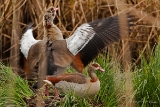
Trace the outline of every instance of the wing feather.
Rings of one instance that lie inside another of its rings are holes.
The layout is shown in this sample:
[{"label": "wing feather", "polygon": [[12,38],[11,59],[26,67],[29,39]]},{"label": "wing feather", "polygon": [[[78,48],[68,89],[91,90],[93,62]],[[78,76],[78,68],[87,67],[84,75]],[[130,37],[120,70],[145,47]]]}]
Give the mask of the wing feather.
[{"label": "wing feather", "polygon": [[88,77],[83,74],[79,73],[66,73],[64,74],[60,74],[51,76],[47,76],[46,79],[50,81],[54,84],[60,82],[58,81],[63,81],[77,83],[82,84],[86,83],[86,78]]},{"label": "wing feather", "polygon": [[[111,17],[110,17],[106,19],[102,19],[96,20],[92,22],[86,23],[77,28],[77,29],[73,35],[66,40],[67,44],[67,47],[72,54],[76,56],[78,54],[80,54],[80,59],[84,66],[84,67],[90,63],[106,46],[110,46],[109,45],[119,41],[119,39],[123,38],[128,36],[129,31],[129,27],[133,25],[129,23],[135,21],[131,18],[134,17],[129,15],[123,14],[115,16]],[[75,68],[77,68],[76,62],[75,63],[71,65]]]}]

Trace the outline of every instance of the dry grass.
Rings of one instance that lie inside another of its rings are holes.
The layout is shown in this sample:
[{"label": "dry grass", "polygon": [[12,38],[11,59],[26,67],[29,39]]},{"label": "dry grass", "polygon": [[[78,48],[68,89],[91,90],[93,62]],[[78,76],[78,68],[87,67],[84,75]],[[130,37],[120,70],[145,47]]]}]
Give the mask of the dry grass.
[{"label": "dry grass", "polygon": [[[66,38],[71,35],[77,27],[83,23],[91,21],[97,19],[112,16],[121,13],[129,11],[133,14],[137,16],[139,19],[136,24],[138,25],[133,29],[128,40],[130,44],[131,57],[132,61],[137,64],[141,56],[139,53],[139,51],[150,53],[153,46],[157,41],[157,38],[159,34],[158,28],[160,27],[159,16],[159,11],[160,4],[159,0],[139,0],[136,2],[132,2],[132,0],[125,0],[126,2],[123,0],[119,1],[115,0],[116,1],[108,0],[69,0],[71,1],[65,0],[53,0],[52,4],[49,0],[43,1],[45,0],[20,0],[15,3],[10,0],[4,0],[6,1],[1,0],[0,3],[1,4],[0,9],[0,32],[1,36],[0,40],[1,46],[0,58],[5,62],[10,59],[19,57],[20,56],[19,52],[15,54],[11,55],[11,51],[16,47],[18,47],[17,44],[22,35],[22,31],[23,31],[27,23],[32,21],[36,23],[35,32],[35,36],[37,39],[41,39],[43,35],[42,18],[43,14],[48,6],[52,5],[60,8],[57,17],[55,21],[56,25],[60,28]],[[116,57],[121,61],[123,51],[122,53],[120,46],[114,50],[119,50],[120,54],[117,53]],[[17,42],[12,44],[11,40],[15,40]],[[16,32],[16,36],[14,36]]]},{"label": "dry grass", "polygon": [[[111,57],[115,59],[119,62],[123,62],[124,71],[130,71],[134,66],[139,64],[142,56],[142,54],[149,60],[148,54],[149,55],[153,47],[158,41],[158,37],[160,33],[160,15],[159,17],[160,11],[160,0],[0,0],[0,42],[0,59],[6,64],[10,64],[13,70],[22,75],[26,69],[24,58],[19,49],[19,41],[22,35],[22,33],[27,23],[31,22],[31,21],[35,22],[34,34],[37,39],[42,39],[43,36],[42,17],[46,9],[51,5],[59,8],[58,14],[56,18],[55,23],[61,30],[65,38],[69,37],[73,33],[77,27],[83,23],[91,21],[97,19],[104,18],[115,15],[121,13],[129,12],[137,17],[138,19],[135,26],[130,34],[129,38],[124,40],[123,41],[109,47],[107,47]],[[125,61],[128,62],[130,67],[128,67],[128,63],[124,63]],[[127,47],[124,45],[127,44]],[[129,56],[126,58],[125,56]]]}]

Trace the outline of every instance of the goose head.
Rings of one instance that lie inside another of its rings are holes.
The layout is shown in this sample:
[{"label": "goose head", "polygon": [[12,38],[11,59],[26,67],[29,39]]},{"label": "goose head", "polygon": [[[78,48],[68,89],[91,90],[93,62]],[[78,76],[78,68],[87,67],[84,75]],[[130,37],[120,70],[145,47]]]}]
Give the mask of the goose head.
[{"label": "goose head", "polygon": [[[58,9],[59,8],[49,7],[43,17],[43,26],[49,28],[50,28],[53,23],[53,21],[56,15],[56,12]],[[51,22],[52,22],[52,23],[51,24]]]},{"label": "goose head", "polygon": [[97,63],[92,63],[89,67],[88,69],[92,69],[93,71],[97,71],[98,70],[104,72],[105,70]]}]

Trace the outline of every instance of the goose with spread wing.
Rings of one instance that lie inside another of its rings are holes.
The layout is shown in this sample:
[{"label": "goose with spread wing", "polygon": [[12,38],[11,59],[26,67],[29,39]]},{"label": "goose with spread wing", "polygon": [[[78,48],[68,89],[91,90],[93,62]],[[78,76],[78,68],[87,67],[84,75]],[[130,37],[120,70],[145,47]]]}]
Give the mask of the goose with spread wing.
[{"label": "goose with spread wing", "polygon": [[[130,30],[129,27],[133,25],[132,22],[134,22],[131,15],[125,14],[122,14],[118,15],[107,18],[95,20],[91,22],[85,23],[78,27],[72,35],[68,38],[63,40],[64,39],[48,39],[53,36],[56,36],[48,33],[53,32],[60,32],[60,30],[54,29],[51,30],[53,23],[49,23],[49,28],[48,26],[47,28],[48,24],[44,24],[45,30],[45,35],[49,36],[44,40],[39,41],[31,46],[28,53],[28,63],[30,71],[31,72],[33,72],[36,64],[39,63],[39,67],[38,69],[39,74],[39,78],[43,79],[46,77],[43,75],[51,75],[63,73],[65,72],[68,65],[70,65],[74,68],[79,72],[83,72],[85,67],[107,46],[108,46],[118,41],[122,38],[127,37]],[[51,7],[46,11],[53,16],[55,15],[55,8]],[[48,22],[47,18],[44,18],[44,23]],[[62,35],[55,35],[57,36],[58,37]],[[59,34],[61,33],[56,33]]]}]

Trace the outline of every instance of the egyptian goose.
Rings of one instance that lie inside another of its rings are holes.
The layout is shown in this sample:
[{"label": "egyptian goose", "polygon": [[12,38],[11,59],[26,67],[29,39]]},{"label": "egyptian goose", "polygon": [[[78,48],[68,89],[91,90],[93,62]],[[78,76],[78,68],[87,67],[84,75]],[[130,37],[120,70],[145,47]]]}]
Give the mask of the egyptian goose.
[{"label": "egyptian goose", "polygon": [[[63,36],[61,32],[57,26],[55,25],[54,25],[53,21],[56,15],[56,10],[57,12],[58,8],[54,8],[50,7],[44,15],[43,20],[44,31],[44,35],[43,40],[48,40],[48,39],[53,41],[54,40],[63,40]],[[38,40],[34,39],[32,31],[33,31],[33,27],[32,27],[34,23],[29,23],[27,27],[24,34],[23,34],[21,39],[20,42],[20,49],[23,54],[27,60],[28,56],[28,54],[30,47],[40,41],[42,40]],[[47,29],[48,31],[45,30]],[[51,13],[52,12],[54,13]]]},{"label": "egyptian goose", "polygon": [[[32,74],[31,74],[27,72],[26,72],[27,74],[26,75],[28,79],[33,79],[33,78],[35,74],[38,75],[36,74],[38,73],[34,73],[38,70],[34,68],[37,64],[38,60],[36,63],[34,59],[32,60],[32,56],[34,58],[35,56],[30,55],[31,57],[28,58],[28,54],[31,47],[32,46],[37,43],[37,44],[41,44],[41,42],[46,43],[48,39],[49,40],[53,41],[56,40],[63,40],[63,36],[61,32],[57,26],[55,25],[54,25],[53,21],[56,15],[56,10],[57,12],[58,8],[54,8],[50,7],[44,15],[43,18],[44,34],[43,40],[38,40],[34,39],[32,31],[33,31],[32,25],[34,24],[29,24],[26,31],[22,36],[22,39],[20,41],[20,49],[23,54],[28,61],[28,64],[29,68],[33,68],[31,69],[30,70]],[[43,53],[45,49],[44,45],[40,50],[37,50],[37,48],[34,49],[34,52],[41,52]],[[37,53],[34,54],[39,56],[38,57],[42,56],[41,55]],[[32,61],[34,61],[31,64],[29,63]],[[39,43],[37,42],[42,41]],[[32,65],[33,64],[35,65]]]},{"label": "egyptian goose", "polygon": [[[64,40],[55,39],[53,40],[49,40],[48,38],[48,41],[44,40],[40,41],[30,47],[28,54],[28,63],[30,71],[32,73],[37,62],[39,63],[39,78],[45,78],[44,74],[45,75],[52,75],[61,73],[65,72],[67,67],[69,64],[79,72],[83,72],[85,66],[87,66],[103,49],[107,46],[112,44],[120,39],[124,37],[127,37],[129,32],[129,27],[133,25],[131,22],[135,22],[132,20],[132,16],[124,14],[120,14],[122,15],[118,15],[111,17],[103,19],[99,19],[94,21],[83,24],[79,27],[76,30],[70,37]],[[55,10],[52,6],[46,11],[50,13],[48,14],[53,14],[52,16],[54,17]],[[46,32],[45,36],[46,34],[50,32],[50,27],[45,27],[44,25]],[[55,32],[59,32],[59,30],[51,30]],[[47,17],[43,19],[47,20]],[[50,36],[55,36],[53,35],[47,35]],[[48,21],[43,21],[46,22]]]},{"label": "egyptian goose", "polygon": [[[53,84],[55,87],[56,88],[64,93],[67,93],[71,91],[74,91],[78,96],[83,97],[88,96],[92,96],[99,92],[100,88],[100,82],[94,71],[99,70],[103,72],[104,72],[104,68],[103,70],[100,65],[98,63],[95,63],[91,64],[88,68],[88,73],[90,77],[87,76],[81,73],[69,73],[59,74],[51,76],[47,76],[46,79],[47,80],[44,80],[46,86],[46,95],[48,95],[48,90],[47,86]],[[58,99],[58,94],[56,90],[55,94],[56,92],[56,96]]]}]

